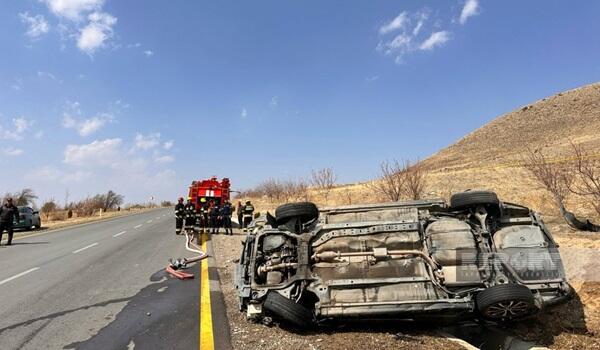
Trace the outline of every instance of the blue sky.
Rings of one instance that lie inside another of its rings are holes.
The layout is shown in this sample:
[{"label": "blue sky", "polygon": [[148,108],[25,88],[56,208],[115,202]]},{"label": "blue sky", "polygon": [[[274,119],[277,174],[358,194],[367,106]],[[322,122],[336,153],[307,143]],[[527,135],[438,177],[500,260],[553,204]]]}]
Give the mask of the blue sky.
[{"label": "blue sky", "polygon": [[343,183],[376,177],[379,162],[393,158],[424,158],[499,115],[547,95],[600,80],[600,3],[585,1],[234,1],[213,1],[22,0],[1,2],[0,9],[0,164],[0,192],[32,187],[44,200],[53,197],[62,202],[68,189],[71,200],[112,189],[125,194],[127,202],[144,201],[151,196],[171,199],[183,193],[191,180],[214,175],[231,177],[235,189],[247,188],[269,177],[294,178],[308,175],[311,169],[332,166]]}]

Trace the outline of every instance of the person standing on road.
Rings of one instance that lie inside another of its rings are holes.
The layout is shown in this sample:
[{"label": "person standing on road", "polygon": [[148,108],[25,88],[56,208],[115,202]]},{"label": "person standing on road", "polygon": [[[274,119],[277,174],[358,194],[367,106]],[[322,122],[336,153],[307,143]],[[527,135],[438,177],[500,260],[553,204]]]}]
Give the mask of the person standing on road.
[{"label": "person standing on road", "polygon": [[218,234],[219,232],[219,226],[220,210],[219,205],[215,203],[210,210],[209,217],[210,215],[210,221],[212,229],[212,233],[214,234]]},{"label": "person standing on road", "polygon": [[175,208],[176,228],[176,233],[178,236],[181,232],[183,224],[185,212],[185,206],[183,203],[183,199],[181,196],[178,200],[178,204],[176,204]]},{"label": "person standing on road", "polygon": [[225,234],[233,235],[232,228],[232,224],[231,220],[232,210],[231,203],[228,201],[226,201],[221,209],[220,215],[222,219],[222,224],[225,230]]},{"label": "person standing on road", "polygon": [[185,227],[186,231],[192,230],[193,232],[195,222],[196,220],[196,212],[195,207],[191,200],[192,199],[188,197],[188,198],[187,202],[184,208],[185,216]]},{"label": "person standing on road", "polygon": [[236,210],[239,227],[241,230],[243,227],[243,206],[241,201],[239,200],[237,204],[237,208]]},{"label": "person standing on road", "polygon": [[252,222],[253,218],[254,210],[255,210],[253,205],[252,204],[250,200],[246,201],[246,204],[243,209],[243,226],[244,230],[246,230],[249,224]]},{"label": "person standing on road", "polygon": [[13,203],[12,198],[7,198],[5,204],[0,207],[0,244],[5,230],[6,230],[8,234],[8,240],[6,245],[8,246],[12,245],[13,234],[14,222],[18,221],[19,215],[18,209]]}]

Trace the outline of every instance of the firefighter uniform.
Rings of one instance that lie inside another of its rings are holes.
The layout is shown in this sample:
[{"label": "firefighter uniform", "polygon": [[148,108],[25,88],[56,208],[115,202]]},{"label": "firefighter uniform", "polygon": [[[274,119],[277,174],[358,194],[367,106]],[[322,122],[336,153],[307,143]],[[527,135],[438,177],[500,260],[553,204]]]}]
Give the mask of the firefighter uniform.
[{"label": "firefighter uniform", "polygon": [[236,210],[239,227],[241,230],[243,227],[243,206],[241,202],[242,201],[238,201],[237,208]]},{"label": "firefighter uniform", "polygon": [[176,234],[180,234],[183,226],[183,224],[185,213],[185,206],[183,203],[183,198],[179,198],[178,203],[175,207],[176,228]]},{"label": "firefighter uniform", "polygon": [[12,245],[14,222],[19,220],[19,215],[18,208],[12,204],[12,198],[8,198],[6,203],[0,207],[0,243],[5,230],[6,230],[8,234],[8,238],[7,245]]},{"label": "firefighter uniform", "polygon": [[225,230],[225,234],[227,235],[228,234],[232,235],[233,234],[232,229],[232,223],[231,221],[232,209],[231,205],[227,200],[222,208],[221,207],[220,215],[222,219],[222,224]]},{"label": "firefighter uniform", "polygon": [[212,228],[212,233],[214,234],[218,234],[219,232],[219,226],[220,210],[219,206],[215,204],[210,210],[209,217],[210,215],[210,224]]},{"label": "firefighter uniform", "polygon": [[188,200],[184,208],[185,216],[185,229],[188,230],[193,230],[196,220],[196,214],[195,205],[188,198]]},{"label": "firefighter uniform", "polygon": [[251,201],[246,201],[246,205],[243,208],[243,228],[246,229],[253,219],[254,207],[251,203]]}]

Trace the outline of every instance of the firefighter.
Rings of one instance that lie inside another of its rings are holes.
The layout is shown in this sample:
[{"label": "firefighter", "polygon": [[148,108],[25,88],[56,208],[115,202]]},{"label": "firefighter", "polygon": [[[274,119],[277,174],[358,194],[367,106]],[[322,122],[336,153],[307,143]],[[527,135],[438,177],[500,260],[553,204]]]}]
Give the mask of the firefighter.
[{"label": "firefighter", "polygon": [[248,226],[252,221],[253,219],[254,207],[251,202],[251,201],[248,200],[243,208],[243,227],[246,232]]},{"label": "firefighter", "polygon": [[210,219],[210,224],[212,228],[212,232],[213,234],[217,234],[220,232],[219,231],[220,209],[218,204],[215,203],[211,208],[209,213]]},{"label": "firefighter", "polygon": [[222,208],[221,207],[220,215],[222,220],[222,224],[225,230],[225,234],[233,235],[232,228],[232,224],[231,220],[232,210],[231,204],[230,202],[226,200]]},{"label": "firefighter", "polygon": [[238,201],[236,210],[239,227],[241,230],[243,227],[243,206],[241,201]]},{"label": "firefighter", "polygon": [[181,232],[183,224],[183,222],[185,214],[185,206],[183,202],[183,198],[181,197],[178,199],[178,203],[175,207],[176,228],[176,233],[178,236]]},{"label": "firefighter", "polygon": [[190,230],[194,231],[194,226],[196,219],[196,212],[194,204],[192,202],[191,197],[188,197],[187,203],[186,204],[184,208],[185,216],[185,228],[188,232]]},{"label": "firefighter", "polygon": [[0,244],[5,230],[6,230],[8,234],[8,240],[6,245],[8,246],[12,245],[13,233],[14,222],[19,220],[19,214],[18,209],[13,203],[12,198],[7,198],[5,204],[0,207]]},{"label": "firefighter", "polygon": [[208,232],[208,225],[209,223],[208,218],[209,204],[203,196],[200,200],[201,203],[200,208],[199,218],[201,230],[202,233]]}]

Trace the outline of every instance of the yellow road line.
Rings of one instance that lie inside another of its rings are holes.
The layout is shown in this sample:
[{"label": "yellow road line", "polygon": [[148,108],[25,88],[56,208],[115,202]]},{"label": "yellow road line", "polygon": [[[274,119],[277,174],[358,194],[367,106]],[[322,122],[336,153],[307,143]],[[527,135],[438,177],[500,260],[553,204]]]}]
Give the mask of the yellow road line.
[{"label": "yellow road line", "polygon": [[[201,272],[200,311],[200,331],[199,348],[202,350],[214,350],[214,343],[211,305],[210,290],[210,283],[208,269],[208,258],[201,261]],[[207,245],[208,235],[204,232],[201,236],[202,242],[202,250],[207,254]]]}]

